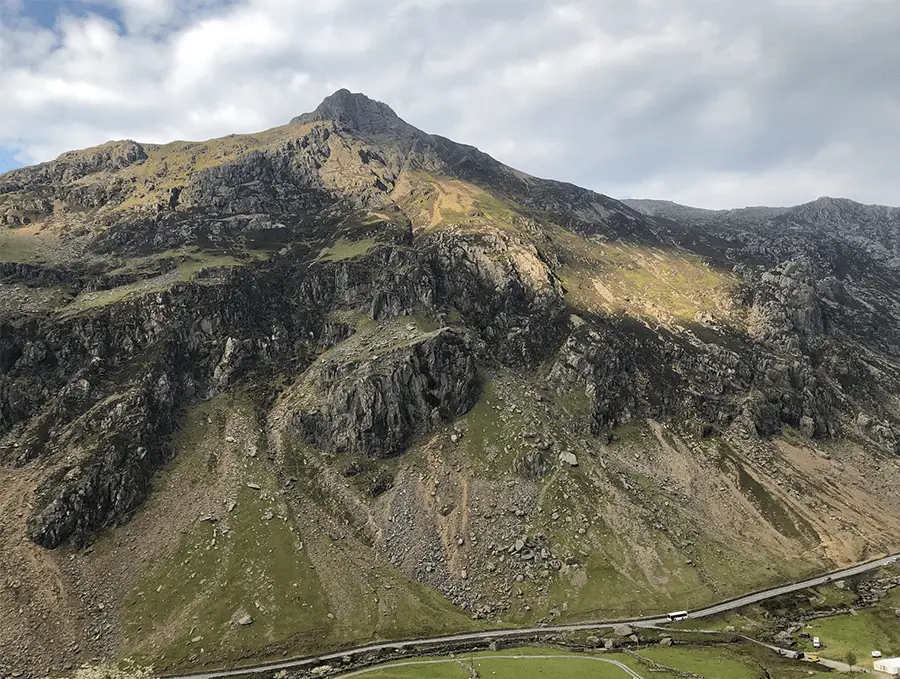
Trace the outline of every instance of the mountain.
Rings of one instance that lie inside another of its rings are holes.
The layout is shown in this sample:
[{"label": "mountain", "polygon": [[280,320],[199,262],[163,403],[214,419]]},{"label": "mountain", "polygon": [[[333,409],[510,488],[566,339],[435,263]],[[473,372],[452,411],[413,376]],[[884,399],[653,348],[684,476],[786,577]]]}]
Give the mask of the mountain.
[{"label": "mountain", "polygon": [[789,208],[751,207],[740,209],[713,211],[683,206],[667,201],[629,199],[623,202],[644,214],[683,223],[706,226],[727,225],[732,228],[743,226],[758,234],[764,233],[776,241],[783,230],[801,232],[810,239],[822,235],[841,241],[851,241],[890,268],[897,268],[900,264],[897,257],[900,250],[900,208],[860,204],[850,200],[823,197],[809,203]]},{"label": "mountain", "polygon": [[0,673],[34,676],[92,658],[129,656],[169,672],[341,647],[362,641],[539,621],[612,618],[701,604],[898,549],[900,542],[900,369],[897,210],[826,199],[794,208],[713,212],[648,201],[622,202],[575,186],[528,176],[469,146],[416,130],[385,105],[342,90],[287,125],[253,135],[158,145],[119,140],[0,176],[0,574]]}]

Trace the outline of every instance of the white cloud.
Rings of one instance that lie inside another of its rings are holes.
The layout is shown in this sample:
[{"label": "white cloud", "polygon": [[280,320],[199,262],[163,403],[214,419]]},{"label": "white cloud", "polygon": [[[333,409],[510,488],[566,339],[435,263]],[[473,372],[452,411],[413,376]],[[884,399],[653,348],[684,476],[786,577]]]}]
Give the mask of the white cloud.
[{"label": "white cloud", "polygon": [[900,203],[900,139],[900,43],[893,34],[900,23],[900,4],[892,0],[763,0],[753,3],[724,3],[719,0],[635,0],[626,8],[612,0],[570,0],[562,4],[535,0],[403,0],[386,4],[379,0],[95,0],[98,16],[62,16],[52,31],[27,20],[29,5],[0,0],[7,14],[20,13],[17,21],[0,22],[0,143],[42,161],[67,149],[125,137],[155,142],[249,132],[282,124],[341,86],[384,100],[416,126],[475,145],[525,171],[578,183],[611,194],[669,198],[715,207],[773,202],[794,203],[831,193],[874,202]]}]

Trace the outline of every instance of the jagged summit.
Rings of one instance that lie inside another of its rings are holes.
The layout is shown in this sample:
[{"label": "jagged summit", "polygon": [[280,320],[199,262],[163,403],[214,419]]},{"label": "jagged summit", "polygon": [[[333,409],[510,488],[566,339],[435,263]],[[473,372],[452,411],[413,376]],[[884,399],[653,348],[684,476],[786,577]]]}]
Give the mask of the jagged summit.
[{"label": "jagged summit", "polygon": [[392,131],[413,129],[404,121],[386,104],[372,99],[361,93],[353,93],[346,89],[341,89],[324,99],[314,111],[293,118],[290,124],[299,124],[323,121],[332,121],[365,134],[378,134]]}]

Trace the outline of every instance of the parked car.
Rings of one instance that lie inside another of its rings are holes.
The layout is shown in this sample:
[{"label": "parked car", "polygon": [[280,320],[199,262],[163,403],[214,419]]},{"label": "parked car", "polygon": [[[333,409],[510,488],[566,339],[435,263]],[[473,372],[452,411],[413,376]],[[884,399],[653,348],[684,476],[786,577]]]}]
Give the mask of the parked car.
[{"label": "parked car", "polygon": [[778,653],[791,659],[801,659],[805,656],[803,652],[796,651],[788,649],[780,649]]}]

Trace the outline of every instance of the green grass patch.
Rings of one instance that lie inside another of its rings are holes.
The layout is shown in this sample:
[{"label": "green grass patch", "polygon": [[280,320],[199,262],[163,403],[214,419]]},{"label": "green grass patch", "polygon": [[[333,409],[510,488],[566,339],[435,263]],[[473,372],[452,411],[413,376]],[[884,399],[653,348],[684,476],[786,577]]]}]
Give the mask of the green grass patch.
[{"label": "green grass patch", "polygon": [[[549,648],[510,648],[497,651],[458,654],[453,657],[427,658],[398,662],[394,668],[373,668],[361,675],[373,679],[471,679],[473,669],[481,678],[502,679],[521,679],[525,677],[541,677],[565,679],[628,679],[629,675],[622,669],[604,660],[624,660],[624,656],[614,655],[603,656],[602,660],[594,659],[590,656],[574,657],[575,653]],[[535,656],[560,656],[547,658]]]},{"label": "green grass patch", "polygon": [[38,263],[48,259],[50,249],[40,236],[31,228],[12,229],[0,226],[0,262]]},{"label": "green grass patch", "polygon": [[[326,617],[327,603],[317,576],[285,521],[277,518],[266,520],[263,515],[271,508],[254,489],[243,488],[237,497],[237,505],[228,535],[223,535],[216,524],[200,524],[183,537],[178,549],[148,574],[126,602],[126,636],[131,640],[137,654],[154,661],[161,656],[163,665],[180,665],[196,654],[213,660],[234,659],[300,635],[312,638],[327,636],[330,625]],[[164,629],[167,639],[159,649],[150,649],[140,641],[146,633]],[[241,611],[253,616],[254,624],[247,626],[235,625],[232,618]]]},{"label": "green grass patch", "polygon": [[803,629],[803,633],[819,637],[823,647],[814,651],[810,639],[795,637],[803,651],[816,652],[822,657],[843,661],[848,651],[852,651],[858,657],[858,664],[868,667],[872,666],[871,651],[880,650],[885,657],[892,657],[900,655],[900,620],[896,616],[893,609],[886,606],[859,611],[855,614],[847,614],[814,620]]},{"label": "green grass patch", "polygon": [[373,238],[368,238],[357,241],[349,241],[344,239],[340,239],[330,246],[322,249],[318,257],[318,261],[329,262],[341,261],[358,257],[365,255],[376,245],[377,241]]},{"label": "green grass patch", "polygon": [[574,679],[628,679],[629,675],[621,668],[598,659],[561,657],[556,659],[523,657],[515,659],[499,658],[476,658],[470,661],[481,677],[490,677],[494,679],[522,679],[522,677],[538,677]]},{"label": "green grass patch", "polygon": [[[374,679],[470,679],[473,670],[484,679],[518,679],[534,677],[561,679],[626,679],[629,675],[622,669],[606,661],[618,661],[645,677],[677,677],[676,673],[656,670],[649,664],[623,653],[610,653],[597,656],[550,648],[509,648],[496,651],[458,654],[452,657],[421,658],[391,663],[392,667],[373,667],[359,675]],[[682,672],[692,672],[710,679],[798,679],[821,674],[826,670],[820,666],[784,659],[765,649],[747,644],[709,646],[653,647],[638,649],[641,656]]]},{"label": "green grass patch", "polygon": [[[639,655],[661,665],[682,672],[691,672],[710,679],[798,679],[824,674],[835,675],[827,669],[817,664],[787,659],[768,649],[749,643],[740,644],[666,647],[658,646],[638,649]],[[651,674],[649,666],[630,658],[624,662],[644,676],[661,676],[655,672]]]},{"label": "green grass patch", "polygon": [[362,675],[370,679],[470,679],[471,675],[452,659],[431,660],[425,663],[415,661],[388,668],[366,672]]},{"label": "green grass patch", "polygon": [[686,647],[659,647],[639,649],[639,655],[657,663],[677,670],[691,672],[718,679],[757,679],[760,675],[758,668],[754,668],[726,648]]},{"label": "green grass patch", "polygon": [[[203,253],[195,253],[184,256],[175,269],[163,274],[106,290],[80,293],[62,313],[73,314],[118,303],[130,297],[164,291],[177,284],[191,281],[195,275],[204,270],[233,268],[244,266],[250,261],[258,259],[261,255],[255,255],[249,260],[240,260],[230,255]],[[130,267],[123,267],[116,271],[127,272]],[[142,265],[134,262],[133,266],[138,268]]]}]

